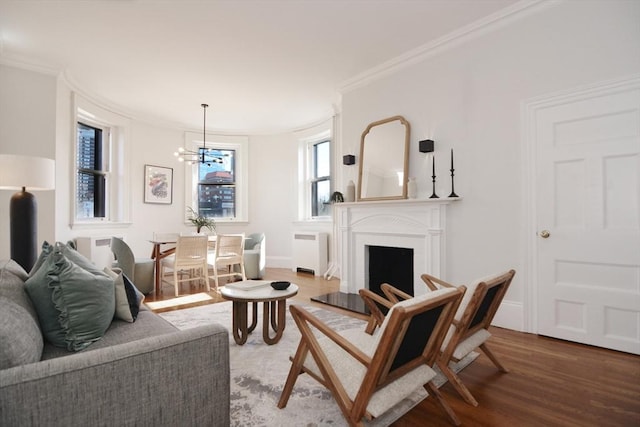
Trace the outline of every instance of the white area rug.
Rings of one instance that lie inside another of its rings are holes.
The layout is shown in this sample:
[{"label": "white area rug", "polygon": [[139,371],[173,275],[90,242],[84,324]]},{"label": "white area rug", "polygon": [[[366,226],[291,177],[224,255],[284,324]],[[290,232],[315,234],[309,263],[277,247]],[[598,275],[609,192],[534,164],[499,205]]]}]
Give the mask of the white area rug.
[{"label": "white area rug", "polygon": [[[294,354],[300,339],[300,334],[287,309],[286,329],[280,342],[270,346],[264,343],[262,337],[262,308],[260,304],[258,315],[258,325],[242,347],[236,344],[230,331],[231,421],[231,426],[304,426],[308,427],[323,426],[341,427],[347,425],[337,405],[328,390],[306,375],[301,375],[298,379],[288,403],[284,409],[277,409],[277,404],[290,367],[289,356]],[[180,329],[186,329],[213,322],[219,323],[231,331],[231,301],[159,314]],[[365,328],[364,321],[319,308],[305,305],[308,310],[337,331],[355,328]],[[370,426],[388,426],[407,412],[427,396],[426,391],[421,387],[408,398],[382,416],[369,423]],[[469,360],[463,360],[460,365],[467,366],[478,354],[474,354]],[[446,380],[436,378],[436,383],[439,387]]]}]

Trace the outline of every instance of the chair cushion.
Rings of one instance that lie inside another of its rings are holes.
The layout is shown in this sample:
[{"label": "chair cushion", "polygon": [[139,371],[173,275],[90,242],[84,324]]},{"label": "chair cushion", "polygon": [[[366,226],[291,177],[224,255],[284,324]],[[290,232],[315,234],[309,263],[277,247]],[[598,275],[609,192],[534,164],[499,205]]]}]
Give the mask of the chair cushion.
[{"label": "chair cushion", "polygon": [[[79,351],[102,337],[112,321],[115,310],[114,280],[93,266],[89,272],[71,260],[83,256],[76,252],[72,253],[65,250],[65,246],[56,244],[51,253],[44,257],[40,266],[26,282],[26,289],[36,310],[43,335],[53,344],[71,351]],[[91,262],[85,259],[79,262],[85,265]]]},{"label": "chair cushion", "polygon": [[453,354],[453,358],[456,360],[460,360],[462,359],[485,342],[487,340],[491,337],[491,333],[485,329],[480,329],[472,335],[467,338],[458,344]]},{"label": "chair cushion", "polygon": [[467,307],[473,296],[479,284],[483,282],[487,282],[491,281],[500,276],[505,274],[503,271],[498,274],[489,275],[473,281],[465,287],[467,288],[459,306],[454,317],[457,322],[461,320]]},{"label": "chair cushion", "polygon": [[[373,394],[367,406],[367,410],[373,417],[378,417],[409,396],[417,389],[423,386],[436,376],[436,371],[425,365],[421,365]],[[354,399],[361,386],[366,371],[365,367],[330,339],[323,337],[319,339],[319,343],[350,399]],[[350,330],[341,333],[355,344],[359,343],[364,345],[368,352],[375,351],[375,346],[371,347],[378,339],[367,334],[363,331]],[[322,377],[320,370],[309,352],[304,364],[305,368]]]}]

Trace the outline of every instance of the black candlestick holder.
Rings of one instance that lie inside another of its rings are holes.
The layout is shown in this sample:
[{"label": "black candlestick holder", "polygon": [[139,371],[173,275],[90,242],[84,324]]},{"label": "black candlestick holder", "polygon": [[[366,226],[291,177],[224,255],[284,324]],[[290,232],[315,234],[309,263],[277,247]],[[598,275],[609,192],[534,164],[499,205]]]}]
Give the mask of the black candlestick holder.
[{"label": "black candlestick holder", "polygon": [[451,184],[452,190],[449,196],[447,197],[460,197],[455,193],[454,186],[454,169],[450,169],[451,173]]},{"label": "black candlestick holder", "polygon": [[451,176],[451,192],[449,196],[450,198],[459,197],[455,192],[454,187],[454,172],[453,153],[453,148],[451,151],[451,170],[450,168]]},{"label": "black candlestick holder", "polygon": [[439,197],[436,193],[435,187],[436,177],[435,172],[432,176],[432,194],[430,197],[431,199],[435,198],[439,198]]}]

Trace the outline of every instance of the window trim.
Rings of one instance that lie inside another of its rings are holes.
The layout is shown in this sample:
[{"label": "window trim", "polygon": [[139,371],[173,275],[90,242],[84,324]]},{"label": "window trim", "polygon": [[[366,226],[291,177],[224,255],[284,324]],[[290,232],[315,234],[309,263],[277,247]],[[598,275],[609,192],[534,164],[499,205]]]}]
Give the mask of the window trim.
[{"label": "window trim", "polygon": [[321,128],[316,128],[317,133],[311,133],[305,137],[299,138],[299,166],[298,211],[298,220],[306,222],[324,222],[333,220],[331,215],[312,217],[311,199],[312,200],[311,188],[313,164],[313,145],[323,141],[328,140],[330,144],[330,173],[329,177],[330,185],[330,193],[333,192],[335,177],[334,154],[335,144],[332,132],[330,126],[323,126],[324,130]]},{"label": "window trim", "polygon": [[[249,155],[248,136],[220,135],[206,133],[206,144],[207,148],[234,150],[236,151],[235,165],[236,169],[236,217],[215,218],[216,223],[237,223],[248,222],[249,202],[248,155]],[[184,192],[185,196],[184,203],[184,220],[185,224],[189,224],[187,207],[198,207],[198,165],[185,162],[184,165]],[[189,150],[197,151],[203,146],[202,135],[201,133],[187,131],[184,136],[185,140],[183,145]]]},{"label": "window trim", "polygon": [[[130,156],[127,155],[131,133],[131,125],[129,119],[105,109],[84,98],[76,93],[72,93],[71,136],[71,145],[72,167],[69,168],[71,188],[71,193],[69,203],[70,214],[69,219],[71,229],[90,229],[111,227],[131,224],[131,185],[126,185],[130,180]],[[107,190],[105,202],[105,218],[98,218],[80,219],[76,217],[77,184],[76,180],[77,168],[77,148],[78,122],[82,122],[87,125],[101,128],[109,132],[108,138],[103,134],[103,144],[108,147],[103,149],[105,155],[104,166],[108,177]]]}]

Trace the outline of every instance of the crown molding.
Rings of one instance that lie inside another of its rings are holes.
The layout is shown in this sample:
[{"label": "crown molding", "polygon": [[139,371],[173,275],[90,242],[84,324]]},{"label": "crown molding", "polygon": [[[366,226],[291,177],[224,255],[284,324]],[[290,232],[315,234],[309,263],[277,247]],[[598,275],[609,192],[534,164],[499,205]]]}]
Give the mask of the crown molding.
[{"label": "crown molding", "polygon": [[566,0],[522,0],[517,3],[432,41],[363,72],[345,81],[338,87],[338,91],[343,94],[367,85],[384,77],[395,73],[411,65],[422,62],[429,58],[448,50],[452,49],[462,44],[528,16],[538,13],[543,10],[561,3]]},{"label": "crown molding", "polygon": [[25,57],[14,55],[9,55],[5,53],[0,48],[0,64],[3,65],[52,76],[57,76],[61,74],[61,70],[59,69],[43,63],[36,62]]}]

